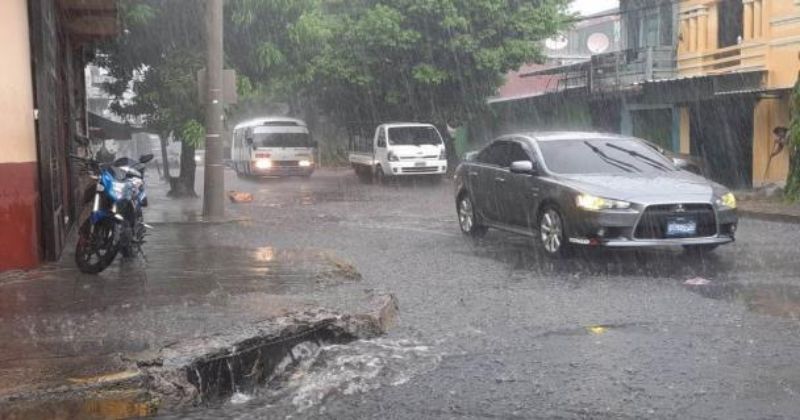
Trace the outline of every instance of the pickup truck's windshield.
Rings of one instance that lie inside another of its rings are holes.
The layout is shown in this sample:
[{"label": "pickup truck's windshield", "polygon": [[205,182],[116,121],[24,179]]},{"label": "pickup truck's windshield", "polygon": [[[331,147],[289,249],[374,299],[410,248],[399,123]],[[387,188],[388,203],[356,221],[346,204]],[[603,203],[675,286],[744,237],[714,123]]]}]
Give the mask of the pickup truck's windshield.
[{"label": "pickup truck's windshield", "polygon": [[311,138],[308,133],[255,133],[253,136],[253,143],[254,147],[291,147],[304,148],[313,147]]},{"label": "pickup truck's windshield", "polygon": [[434,127],[416,127],[394,127],[388,129],[388,136],[389,144],[394,145],[420,145],[424,144],[431,145],[438,145],[442,142],[438,132]]}]

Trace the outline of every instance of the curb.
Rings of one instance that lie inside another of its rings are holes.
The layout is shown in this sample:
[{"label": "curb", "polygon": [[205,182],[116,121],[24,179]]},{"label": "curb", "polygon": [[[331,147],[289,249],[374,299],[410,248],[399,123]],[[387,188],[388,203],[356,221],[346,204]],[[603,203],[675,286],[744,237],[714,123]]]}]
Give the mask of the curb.
[{"label": "curb", "polygon": [[800,216],[791,215],[785,214],[771,213],[767,213],[749,210],[744,210],[740,208],[738,211],[739,215],[743,217],[759,220],[774,222],[797,224],[800,224]]}]

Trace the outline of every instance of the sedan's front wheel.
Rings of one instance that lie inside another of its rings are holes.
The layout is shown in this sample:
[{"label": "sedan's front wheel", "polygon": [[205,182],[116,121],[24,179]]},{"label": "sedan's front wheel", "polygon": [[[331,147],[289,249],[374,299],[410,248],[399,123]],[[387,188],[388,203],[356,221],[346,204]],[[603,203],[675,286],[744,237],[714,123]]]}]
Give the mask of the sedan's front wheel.
[{"label": "sedan's front wheel", "polygon": [[484,236],[487,231],[487,228],[479,223],[476,217],[473,204],[469,194],[464,193],[459,197],[458,204],[458,216],[460,228],[463,233],[472,237],[477,238]]},{"label": "sedan's front wheel", "polygon": [[539,237],[541,247],[548,256],[557,257],[566,256],[569,246],[566,242],[566,237],[563,219],[560,213],[554,207],[548,206],[542,212],[539,219]]}]

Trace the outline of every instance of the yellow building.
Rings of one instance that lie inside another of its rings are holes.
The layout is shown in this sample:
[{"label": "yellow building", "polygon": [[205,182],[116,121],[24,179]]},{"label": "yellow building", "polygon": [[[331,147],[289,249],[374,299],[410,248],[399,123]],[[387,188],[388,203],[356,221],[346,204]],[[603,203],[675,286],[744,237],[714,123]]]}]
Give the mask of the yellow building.
[{"label": "yellow building", "polygon": [[[748,151],[733,156],[748,156],[752,162],[731,162],[732,165],[744,165],[750,172],[753,186],[758,186],[767,183],[784,183],[788,170],[788,154],[786,149],[769,161],[774,145],[772,130],[779,126],[788,126],[790,117],[789,98],[791,90],[797,80],[800,69],[800,0],[683,0],[679,2],[678,25],[677,67],[679,76],[692,79],[726,77],[739,72],[744,80],[756,80],[751,84],[742,83],[741,90],[727,85],[725,95],[701,105],[682,104],[680,108],[680,147],[682,152],[695,152],[698,141],[708,141],[696,127],[702,124],[709,124],[718,128],[735,123],[738,116],[748,116],[753,120],[735,127],[743,128],[744,135],[750,138]],[[731,141],[718,147],[735,147],[740,143],[729,139],[723,134],[712,135],[716,141]],[[720,112],[713,113],[715,107],[733,111],[716,121],[712,121]],[[732,137],[738,133],[727,133]]]}]

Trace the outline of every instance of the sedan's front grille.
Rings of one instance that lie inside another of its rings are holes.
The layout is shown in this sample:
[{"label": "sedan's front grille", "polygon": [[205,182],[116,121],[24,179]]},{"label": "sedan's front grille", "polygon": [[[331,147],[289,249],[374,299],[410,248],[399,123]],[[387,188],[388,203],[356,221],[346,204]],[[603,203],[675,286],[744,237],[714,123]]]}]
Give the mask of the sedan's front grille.
[{"label": "sedan's front grille", "polygon": [[[706,237],[716,235],[717,229],[715,214],[711,204],[668,204],[650,206],[645,209],[634,231],[634,239],[667,239],[673,237]],[[679,235],[669,235],[668,228],[669,223],[685,224],[695,224],[696,228],[693,232],[685,232]]]}]

